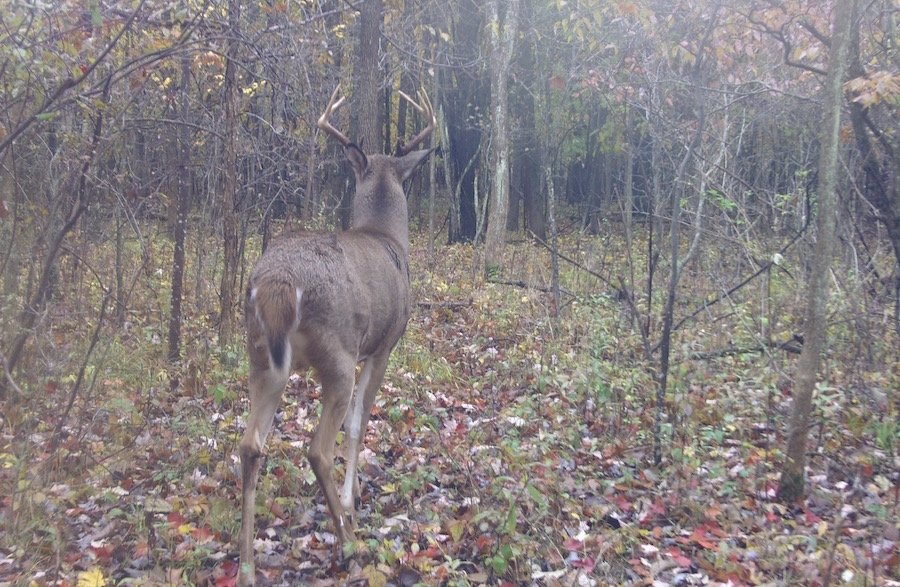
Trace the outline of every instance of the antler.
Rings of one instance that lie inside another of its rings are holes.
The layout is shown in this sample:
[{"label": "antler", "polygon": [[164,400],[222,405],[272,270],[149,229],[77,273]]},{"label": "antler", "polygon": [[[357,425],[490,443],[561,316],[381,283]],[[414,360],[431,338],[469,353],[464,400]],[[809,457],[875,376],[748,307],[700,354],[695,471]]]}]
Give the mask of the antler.
[{"label": "antler", "polygon": [[435,129],[436,121],[434,111],[431,103],[424,89],[420,89],[417,93],[419,99],[418,103],[401,91],[398,93],[406,100],[422,115],[427,118],[428,122],[427,126],[405,144],[403,145],[398,141],[394,156],[402,156],[407,154],[412,151],[414,147],[429,137]]},{"label": "antler", "polygon": [[344,102],[345,96],[338,97],[340,87],[339,83],[333,92],[325,110],[318,120],[317,125],[320,129],[332,136],[339,141],[342,146],[347,147],[353,142],[345,135],[333,126],[328,120],[332,114]]}]

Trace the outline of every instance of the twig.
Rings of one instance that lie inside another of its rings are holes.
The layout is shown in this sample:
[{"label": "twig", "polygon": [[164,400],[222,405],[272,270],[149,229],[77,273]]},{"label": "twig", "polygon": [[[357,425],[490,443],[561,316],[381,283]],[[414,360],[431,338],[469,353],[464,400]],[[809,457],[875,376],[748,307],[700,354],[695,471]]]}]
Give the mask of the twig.
[{"label": "twig", "polygon": [[800,355],[802,348],[802,340],[797,334],[790,339],[780,343],[770,342],[751,347],[739,347],[732,345],[718,350],[690,353],[684,360],[706,360],[716,358],[752,353],[761,353],[768,349],[772,348],[790,353]]},{"label": "twig", "polygon": [[649,333],[646,325],[641,318],[641,314],[636,304],[632,295],[621,278],[619,287],[604,276],[586,267],[577,261],[565,255],[554,249],[542,239],[533,233],[530,235],[540,244],[549,251],[570,264],[596,278],[608,287],[615,291],[617,299],[623,299],[637,321],[642,340],[645,357],[648,361],[652,358],[652,352],[650,348],[649,337]]},{"label": "twig", "polygon": [[6,358],[1,352],[0,355],[0,363],[2,366],[6,382],[15,393],[14,397],[19,398],[23,397],[24,394],[22,390],[18,385],[13,378],[8,366]]},{"label": "twig", "polygon": [[[706,301],[692,312],[677,322],[673,327],[673,332],[678,330],[687,322],[692,319],[705,310],[727,298],[732,294],[745,286],[757,277],[765,272],[775,265],[774,258],[774,254],[769,261],[761,266],[758,270],[728,290],[718,295],[710,301]],[[809,225],[811,215],[807,214],[806,222],[802,228],[778,251],[778,256],[782,255],[796,243],[805,232]],[[811,209],[809,202],[809,195],[807,192],[807,212]]]},{"label": "twig", "polygon": [[580,269],[595,277],[603,283],[614,290],[618,293],[621,289],[614,284],[606,277],[586,267],[577,261],[552,248],[549,244],[533,233],[530,235],[540,244],[549,251],[556,254],[562,259]]},{"label": "twig", "polygon": [[110,291],[103,296],[99,317],[87,350],[75,381],[70,391],[67,404],[56,425],[50,447],[50,452],[55,451],[59,444],[63,426],[67,420],[83,381],[89,360],[100,337],[100,333],[103,325],[109,300],[111,296]]},{"label": "twig", "polygon": [[417,306],[419,307],[428,309],[441,307],[456,310],[466,307],[471,306],[471,300],[467,301],[423,301],[417,302]]},{"label": "twig", "polygon": [[[529,289],[542,292],[543,293],[552,293],[552,290],[549,288],[528,283],[522,280],[506,280],[491,278],[486,282],[501,285],[505,285],[517,287],[524,289]],[[576,294],[560,288],[560,291],[573,298],[577,298]]]}]

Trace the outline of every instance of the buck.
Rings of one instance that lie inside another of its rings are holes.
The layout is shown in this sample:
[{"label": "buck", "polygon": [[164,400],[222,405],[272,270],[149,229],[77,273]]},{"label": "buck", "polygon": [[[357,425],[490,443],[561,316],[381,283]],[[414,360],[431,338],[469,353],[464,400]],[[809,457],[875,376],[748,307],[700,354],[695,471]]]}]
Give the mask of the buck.
[{"label": "buck", "polygon": [[[341,144],[353,170],[356,184],[350,230],[336,233],[297,233],[276,239],[258,261],[250,277],[245,313],[250,370],[249,375],[250,413],[240,447],[242,478],[242,523],[239,538],[240,559],[239,584],[243,586],[255,584],[254,551],[256,486],[265,442],[292,370],[313,368],[321,385],[321,416],[309,446],[308,459],[324,496],[340,544],[352,539],[356,526],[354,507],[359,494],[357,463],[375,396],[382,383],[390,354],[407,326],[411,301],[408,267],[408,215],[403,183],[434,149],[412,150],[428,138],[436,126],[433,109],[424,91],[419,91],[419,103],[400,93],[427,121],[427,126],[405,145],[398,144],[395,155],[367,155],[328,121],[344,100],[337,86],[317,126]],[[332,475],[336,437],[343,422],[347,446],[345,476],[340,497]],[[356,370],[362,365],[357,382]]]}]

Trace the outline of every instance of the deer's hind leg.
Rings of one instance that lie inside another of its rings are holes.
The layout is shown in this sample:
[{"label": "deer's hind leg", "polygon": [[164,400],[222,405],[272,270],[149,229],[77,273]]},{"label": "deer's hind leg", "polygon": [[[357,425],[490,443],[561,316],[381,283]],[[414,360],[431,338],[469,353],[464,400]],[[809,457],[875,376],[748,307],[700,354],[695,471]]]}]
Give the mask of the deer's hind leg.
[{"label": "deer's hind leg", "polygon": [[363,365],[352,401],[348,410],[344,424],[344,429],[347,436],[346,473],[341,498],[342,505],[352,513],[353,521],[355,527],[355,509],[356,501],[359,497],[358,466],[359,453],[365,439],[367,425],[374,401],[383,379],[387,366],[389,354],[369,357]]},{"label": "deer's hind leg", "polygon": [[259,371],[252,366],[249,378],[249,387],[251,407],[247,425],[239,447],[241,460],[242,482],[242,519],[239,541],[240,557],[239,584],[243,587],[255,584],[255,575],[253,541],[255,534],[255,510],[256,490],[261,460],[266,440],[288,379],[288,370],[280,372],[267,367]]},{"label": "deer's hind leg", "polygon": [[353,539],[352,521],[347,518],[337,492],[333,476],[333,472],[336,437],[343,421],[353,392],[355,371],[355,358],[348,355],[335,362],[335,367],[327,370],[318,369],[322,385],[322,411],[320,420],[310,445],[308,457],[333,520],[336,534],[342,544]]}]

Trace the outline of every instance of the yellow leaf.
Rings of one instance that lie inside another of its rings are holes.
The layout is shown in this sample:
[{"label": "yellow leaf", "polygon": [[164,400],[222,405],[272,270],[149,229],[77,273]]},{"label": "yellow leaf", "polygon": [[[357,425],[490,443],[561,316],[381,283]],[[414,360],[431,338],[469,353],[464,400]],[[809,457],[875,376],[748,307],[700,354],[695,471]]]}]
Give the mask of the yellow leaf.
[{"label": "yellow leaf", "polygon": [[462,520],[454,520],[449,523],[449,531],[452,538],[454,542],[458,542],[462,537],[465,530],[466,523]]},{"label": "yellow leaf", "polygon": [[385,587],[387,583],[387,578],[382,572],[372,565],[369,565],[363,569],[362,574],[367,578],[369,587]]},{"label": "yellow leaf", "polygon": [[388,494],[393,493],[397,491],[397,488],[395,484],[391,483],[386,483],[381,487],[382,491],[383,492]]},{"label": "yellow leaf", "polygon": [[78,574],[77,587],[105,587],[105,580],[102,571],[96,567]]},{"label": "yellow leaf", "polygon": [[184,523],[186,524],[181,524],[178,528],[178,535],[186,535],[192,532],[194,528],[192,524],[188,523]]}]

